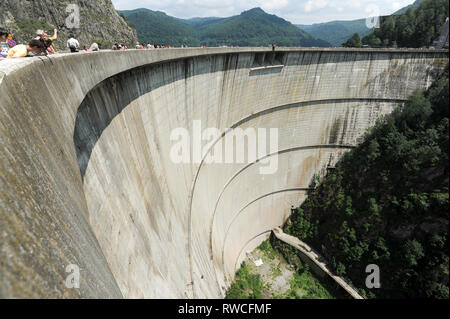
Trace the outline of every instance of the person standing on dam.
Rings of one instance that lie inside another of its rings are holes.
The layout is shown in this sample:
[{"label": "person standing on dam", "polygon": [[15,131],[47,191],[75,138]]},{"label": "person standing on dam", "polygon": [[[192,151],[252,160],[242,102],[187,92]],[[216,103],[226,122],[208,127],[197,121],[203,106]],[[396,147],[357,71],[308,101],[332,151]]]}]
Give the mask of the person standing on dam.
[{"label": "person standing on dam", "polygon": [[80,45],[78,41],[79,40],[76,40],[73,34],[70,34],[69,36],[69,40],[67,42],[67,46],[73,54],[74,53],[79,52]]}]

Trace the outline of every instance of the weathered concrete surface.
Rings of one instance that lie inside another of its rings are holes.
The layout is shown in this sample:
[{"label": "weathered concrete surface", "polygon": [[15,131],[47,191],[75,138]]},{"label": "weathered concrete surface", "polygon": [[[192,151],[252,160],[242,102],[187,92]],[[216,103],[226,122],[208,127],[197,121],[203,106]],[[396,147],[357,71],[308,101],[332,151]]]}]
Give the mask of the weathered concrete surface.
[{"label": "weathered concrete surface", "polygon": [[[304,199],[312,177],[357,143],[362,134],[381,116],[390,112],[416,88],[427,88],[448,62],[448,53],[441,51],[416,51],[320,49],[288,49],[273,54],[263,49],[176,49],[168,50],[90,53],[0,62],[0,279],[0,297],[72,297],[181,298],[222,297],[245,253],[258,245],[274,228],[283,224],[291,206],[300,204]],[[170,134],[174,128],[192,129],[194,120],[201,120],[204,128],[215,127],[223,131],[231,127],[279,128],[279,168],[276,175],[258,175],[259,162],[249,164],[174,164],[170,159]],[[81,266],[81,289],[73,290],[64,287],[65,269],[70,263]],[[283,65],[283,67],[261,68],[269,65]]]},{"label": "weathered concrete surface", "polygon": [[330,277],[340,286],[346,291],[355,299],[365,299],[355,288],[350,285],[341,277],[336,275],[332,272],[322,256],[316,251],[300,240],[296,237],[285,234],[281,228],[276,228],[272,231],[276,238],[298,250],[302,253],[302,258],[304,261],[306,257],[306,263],[315,265],[313,270],[318,268],[320,272],[324,273]]}]

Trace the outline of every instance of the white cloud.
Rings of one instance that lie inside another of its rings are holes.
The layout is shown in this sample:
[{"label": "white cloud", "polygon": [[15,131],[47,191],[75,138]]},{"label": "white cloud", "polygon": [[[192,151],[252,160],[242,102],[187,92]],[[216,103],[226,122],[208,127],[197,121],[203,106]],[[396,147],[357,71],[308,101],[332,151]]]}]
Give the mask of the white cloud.
[{"label": "white cloud", "polygon": [[204,17],[213,16],[226,17],[239,14],[243,11],[256,7],[260,7],[267,12],[271,14],[275,14],[291,22],[301,24],[307,24],[323,22],[334,20],[349,20],[363,18],[367,17],[367,12],[368,8],[378,7],[381,15],[391,14],[401,8],[414,2],[414,0],[305,0],[195,0],[112,0],[116,8],[121,10],[141,8],[147,8],[153,10],[163,11],[170,15],[181,18]]},{"label": "white cloud", "polygon": [[351,8],[361,8],[362,6],[362,4],[360,0],[347,0],[349,1],[345,1],[344,6],[344,7]]},{"label": "white cloud", "polygon": [[304,8],[304,10],[308,13],[312,11],[313,11],[325,8],[328,4],[328,1],[324,0],[309,0],[305,3]]},{"label": "white cloud", "polygon": [[260,6],[262,9],[270,11],[270,10],[274,10],[281,9],[285,7],[289,4],[289,0],[267,0],[263,1],[258,1],[261,3]]},{"label": "white cloud", "polygon": [[394,10],[397,10],[401,8],[401,4],[398,2],[392,2],[392,3],[391,5]]}]

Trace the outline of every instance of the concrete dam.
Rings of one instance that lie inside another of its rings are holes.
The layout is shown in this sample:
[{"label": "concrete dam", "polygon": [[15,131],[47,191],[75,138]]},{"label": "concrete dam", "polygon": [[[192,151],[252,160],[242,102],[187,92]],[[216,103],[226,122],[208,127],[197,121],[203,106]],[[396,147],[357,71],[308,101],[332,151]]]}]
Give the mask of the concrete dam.
[{"label": "concrete dam", "polygon": [[[264,48],[211,49],[186,49],[111,51],[60,55],[47,58],[9,59],[0,63],[0,298],[223,298],[247,252],[252,251],[289,217],[291,206],[301,205],[315,175],[322,174],[344,154],[360,143],[363,135],[382,116],[390,113],[416,89],[427,89],[448,63],[448,51],[428,50],[304,49],[281,49],[274,52]],[[260,159],[241,163],[209,163],[205,157],[214,150],[212,145],[198,161],[175,163],[171,158],[173,130],[181,128],[193,133],[198,122],[203,129],[216,128],[222,134],[211,145],[226,138],[231,129],[278,128],[277,150],[268,152],[266,159],[277,156],[277,171],[273,174],[259,174],[265,162]],[[71,264],[79,267],[79,288],[68,287],[66,280]]]}]

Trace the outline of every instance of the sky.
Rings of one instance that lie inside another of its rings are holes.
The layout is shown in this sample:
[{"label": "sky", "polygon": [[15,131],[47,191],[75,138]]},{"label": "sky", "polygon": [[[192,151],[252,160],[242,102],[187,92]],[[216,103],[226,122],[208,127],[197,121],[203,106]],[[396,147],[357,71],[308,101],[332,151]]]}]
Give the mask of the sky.
[{"label": "sky", "polygon": [[162,11],[172,16],[180,18],[205,17],[227,17],[239,14],[243,11],[256,7],[260,7],[268,13],[277,15],[295,24],[309,24],[325,22],[336,20],[350,20],[374,16],[391,14],[401,8],[413,3],[415,0],[111,0],[117,10],[127,10],[139,8],[145,8],[156,11]]}]

